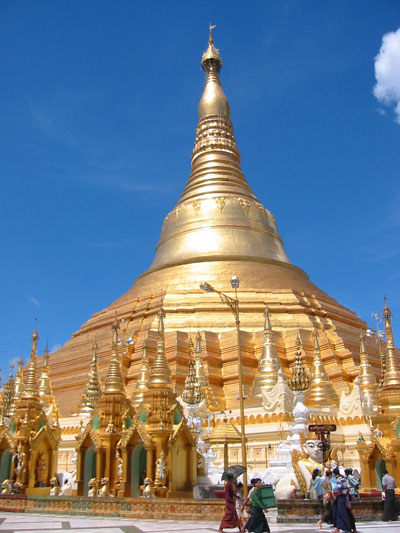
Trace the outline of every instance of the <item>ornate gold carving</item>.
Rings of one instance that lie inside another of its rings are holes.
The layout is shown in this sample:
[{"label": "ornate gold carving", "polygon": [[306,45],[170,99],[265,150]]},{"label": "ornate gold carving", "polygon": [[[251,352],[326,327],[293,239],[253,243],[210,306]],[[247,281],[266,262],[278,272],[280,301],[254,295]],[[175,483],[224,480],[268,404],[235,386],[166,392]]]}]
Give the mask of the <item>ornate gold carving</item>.
[{"label": "ornate gold carving", "polygon": [[227,198],[222,196],[223,197],[217,197],[215,200],[215,201],[220,212],[222,213],[223,210],[226,204],[227,200]]},{"label": "ornate gold carving", "polygon": [[250,208],[251,205],[249,201],[243,198],[237,197],[236,199],[243,209],[246,215],[247,216],[248,216]]},{"label": "ornate gold carving", "polygon": [[292,368],[292,372],[288,382],[289,387],[294,391],[297,392],[305,391],[309,388],[311,379],[309,374],[307,371],[303,361],[302,352],[302,344],[299,332],[296,339],[296,344],[297,348],[295,358],[295,363]]}]

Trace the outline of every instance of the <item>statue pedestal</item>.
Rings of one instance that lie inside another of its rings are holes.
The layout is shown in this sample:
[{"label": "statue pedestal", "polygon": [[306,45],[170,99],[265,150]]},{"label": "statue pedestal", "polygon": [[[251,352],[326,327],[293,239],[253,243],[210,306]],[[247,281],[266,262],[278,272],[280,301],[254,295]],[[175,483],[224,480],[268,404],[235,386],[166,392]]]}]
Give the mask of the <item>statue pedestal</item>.
[{"label": "statue pedestal", "polygon": [[166,498],[167,496],[168,488],[166,487],[154,487],[154,493],[156,497],[161,498]]},{"label": "statue pedestal", "polygon": [[48,496],[50,493],[50,487],[30,487],[32,488],[27,487],[24,492],[25,494],[29,495],[44,496]]},{"label": "statue pedestal", "polygon": [[116,496],[121,498],[125,496],[125,490],[124,483],[122,482],[120,483],[118,483],[116,491]]}]

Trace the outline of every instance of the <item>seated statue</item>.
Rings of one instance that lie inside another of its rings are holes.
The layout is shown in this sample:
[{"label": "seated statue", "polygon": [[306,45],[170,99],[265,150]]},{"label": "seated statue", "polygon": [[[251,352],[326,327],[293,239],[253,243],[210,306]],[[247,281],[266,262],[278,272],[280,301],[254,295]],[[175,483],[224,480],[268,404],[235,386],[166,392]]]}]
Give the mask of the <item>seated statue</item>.
[{"label": "seated statue", "polygon": [[154,498],[155,496],[154,492],[153,483],[151,479],[147,477],[147,478],[144,479],[144,485],[140,487],[142,493],[142,497],[145,498]]},{"label": "seated statue", "polygon": [[88,493],[88,497],[96,497],[97,493],[97,483],[96,478],[91,478],[88,483],[88,489],[89,487]]},{"label": "seated statue", "polygon": [[71,479],[66,479],[63,486],[61,487],[59,492],[59,496],[72,496],[72,484]]},{"label": "seated statue", "polygon": [[303,453],[293,449],[292,456],[292,462],[294,473],[290,472],[282,476],[278,481],[275,488],[275,499],[288,499],[293,497],[295,489],[301,489],[306,495],[310,489],[313,469],[319,468],[323,472],[323,443],[317,439],[308,439],[303,446]]},{"label": "seated statue", "polygon": [[2,482],[1,487],[2,487],[1,494],[10,494],[10,487],[11,481],[8,479],[7,479]]},{"label": "seated statue", "polygon": [[109,486],[109,480],[107,477],[103,477],[105,478],[102,478],[100,483],[101,485],[101,487],[98,493],[98,497],[112,497],[112,494],[110,493]]},{"label": "seated statue", "polygon": [[52,477],[50,480],[50,496],[58,496],[59,492],[59,488],[57,479],[56,477]]}]

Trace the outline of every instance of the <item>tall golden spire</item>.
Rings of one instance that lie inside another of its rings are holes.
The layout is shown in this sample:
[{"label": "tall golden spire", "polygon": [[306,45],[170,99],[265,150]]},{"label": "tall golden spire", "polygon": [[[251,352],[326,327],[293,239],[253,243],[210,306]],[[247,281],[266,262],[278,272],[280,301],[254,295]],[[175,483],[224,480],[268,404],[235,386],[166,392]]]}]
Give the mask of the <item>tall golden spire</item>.
[{"label": "tall golden spire", "polygon": [[215,45],[210,32],[208,47],[202,57],[201,64],[205,74],[205,88],[198,107],[198,122],[195,141],[191,159],[192,170],[185,188],[178,203],[165,220],[153,263],[149,272],[177,265],[184,265],[209,259],[213,261],[223,260],[266,261],[276,261],[290,264],[277,229],[275,218],[257,199],[247,182],[240,165],[240,156],[230,118],[230,107],[221,85],[219,75],[222,65],[221,56]]},{"label": "tall golden spire", "polygon": [[148,384],[148,389],[171,387],[172,383],[171,378],[171,372],[166,358],[165,351],[164,328],[164,314],[162,308],[158,314],[158,328],[157,351],[156,357],[150,369],[150,378]]},{"label": "tall golden spire", "polygon": [[325,370],[321,356],[317,329],[314,329],[313,333],[314,345],[313,362],[311,378],[311,383],[307,393],[306,402],[305,402],[307,406],[318,406],[323,407],[336,406],[339,404],[339,400],[330,382],[330,380]]},{"label": "tall golden spire", "polygon": [[382,388],[382,392],[386,390],[388,392],[393,389],[400,390],[400,366],[395,350],[393,335],[391,324],[392,313],[388,307],[385,298],[385,303],[383,313],[383,318],[385,323],[386,343],[385,372]]},{"label": "tall golden spire", "polygon": [[[203,387],[208,387],[209,383],[205,372],[202,356],[202,351],[201,336],[199,331],[196,337],[196,348],[194,354],[194,366],[196,377],[199,383]],[[189,354],[192,358],[193,343],[190,337],[189,342]]]},{"label": "tall golden spire", "polygon": [[104,393],[114,393],[116,392],[125,393],[123,375],[122,377],[121,366],[118,353],[118,337],[119,323],[116,317],[112,326],[113,333],[112,348],[112,353],[109,367],[107,375],[105,380],[104,387]]},{"label": "tall golden spire", "polygon": [[200,404],[205,397],[204,393],[197,379],[195,371],[195,363],[193,358],[191,357],[189,361],[188,375],[185,380],[184,389],[182,394],[182,398],[185,403],[192,405],[196,405]]},{"label": "tall golden spire", "polygon": [[52,394],[50,382],[49,371],[49,359],[48,344],[47,340],[45,350],[43,357],[43,365],[41,375],[39,379],[39,395],[41,398],[46,396],[50,396]]},{"label": "tall golden spire", "polygon": [[149,373],[150,373],[149,360],[147,349],[147,344],[148,336],[146,336],[142,351],[142,358],[140,370],[138,379],[135,388],[132,399],[132,405],[136,409],[143,400],[144,392],[148,389]]},{"label": "tall golden spire", "polygon": [[368,359],[368,355],[366,350],[365,343],[366,333],[361,329],[360,338],[360,371],[359,375],[360,379],[360,387],[362,391],[368,391],[371,395],[373,401],[375,398],[378,386]]},{"label": "tall golden spire", "polygon": [[39,337],[35,326],[34,331],[32,335],[32,346],[30,360],[28,364],[28,373],[23,393],[23,397],[34,397],[38,398],[39,394],[39,387],[37,375],[36,371],[37,349],[37,344]]},{"label": "tall golden spire", "polygon": [[198,332],[196,338],[196,347],[193,356],[193,343],[190,337],[189,344],[189,354],[190,358],[194,357],[194,369],[196,378],[201,387],[205,397],[208,409],[215,410],[216,404],[213,391],[209,383],[209,381],[205,371],[202,354],[202,345],[200,332]]},{"label": "tall golden spire", "polygon": [[16,404],[19,400],[20,399],[25,388],[25,386],[23,380],[23,361],[22,356],[19,358],[15,381],[15,390],[14,403]]},{"label": "tall golden spire", "polygon": [[43,406],[47,411],[52,405],[51,416],[54,421],[59,413],[54,395],[52,389],[50,375],[49,357],[48,344],[47,340],[43,358],[43,365],[41,374],[39,380],[39,397]]},{"label": "tall golden spire", "polygon": [[295,392],[305,392],[309,388],[311,379],[309,374],[304,364],[302,353],[302,344],[299,332],[296,339],[296,346],[295,363],[292,369],[291,375],[288,381],[288,386]]},{"label": "tall golden spire", "polygon": [[258,366],[258,370],[253,385],[251,393],[252,398],[262,398],[262,389],[267,392],[271,391],[276,384],[278,379],[278,373],[280,366],[281,368],[280,362],[273,339],[273,334],[271,326],[269,309],[266,308],[264,316],[265,317],[264,326],[264,338],[262,352]]},{"label": "tall golden spire", "polygon": [[205,88],[198,107],[198,118],[200,120],[208,116],[220,116],[230,120],[230,108],[229,103],[222,89],[219,77],[219,73],[222,67],[222,60],[218,49],[215,48],[212,35],[212,28],[210,24],[209,40],[207,49],[202,56],[201,65],[206,75],[206,81]]},{"label": "tall golden spire", "polygon": [[83,410],[86,406],[90,411],[95,407],[102,394],[101,385],[101,381],[98,372],[98,352],[97,354],[98,346],[95,340],[92,347],[92,357],[90,370],[88,382],[82,395],[82,404]]},{"label": "tall golden spire", "polygon": [[9,417],[13,415],[15,411],[15,381],[13,375],[13,371],[14,365],[12,361],[10,364],[10,370],[8,380],[4,383],[3,392],[3,413],[5,417]]}]

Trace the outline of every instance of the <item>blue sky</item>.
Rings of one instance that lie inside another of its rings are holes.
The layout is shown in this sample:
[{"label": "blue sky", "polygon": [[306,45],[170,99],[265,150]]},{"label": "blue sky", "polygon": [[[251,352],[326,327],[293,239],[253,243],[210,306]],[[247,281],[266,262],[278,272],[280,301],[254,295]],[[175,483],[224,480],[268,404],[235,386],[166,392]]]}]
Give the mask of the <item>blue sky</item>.
[{"label": "blue sky", "polygon": [[[305,270],[317,285],[371,323],[371,313],[382,310],[384,290],[394,315],[395,341],[400,346],[400,148],[400,126],[395,108],[400,100],[400,70],[396,66],[396,32],[400,26],[399,1],[300,1],[237,2],[219,1],[145,2],[69,0],[29,1],[2,0],[0,7],[0,170],[1,174],[0,230],[0,359],[4,378],[10,360],[22,351],[25,359],[29,356],[31,333],[37,316],[41,354],[48,337],[50,349],[62,344],[95,312],[102,309],[130,288],[137,276],[151,264],[164,217],[173,208],[187,180],[203,80],[199,61],[206,46],[209,20],[217,25],[213,38],[223,57],[222,83],[230,103],[244,173],[260,201],[275,214],[290,260]],[[385,34],[395,35],[382,56],[382,78],[375,97],[375,62]]]}]

